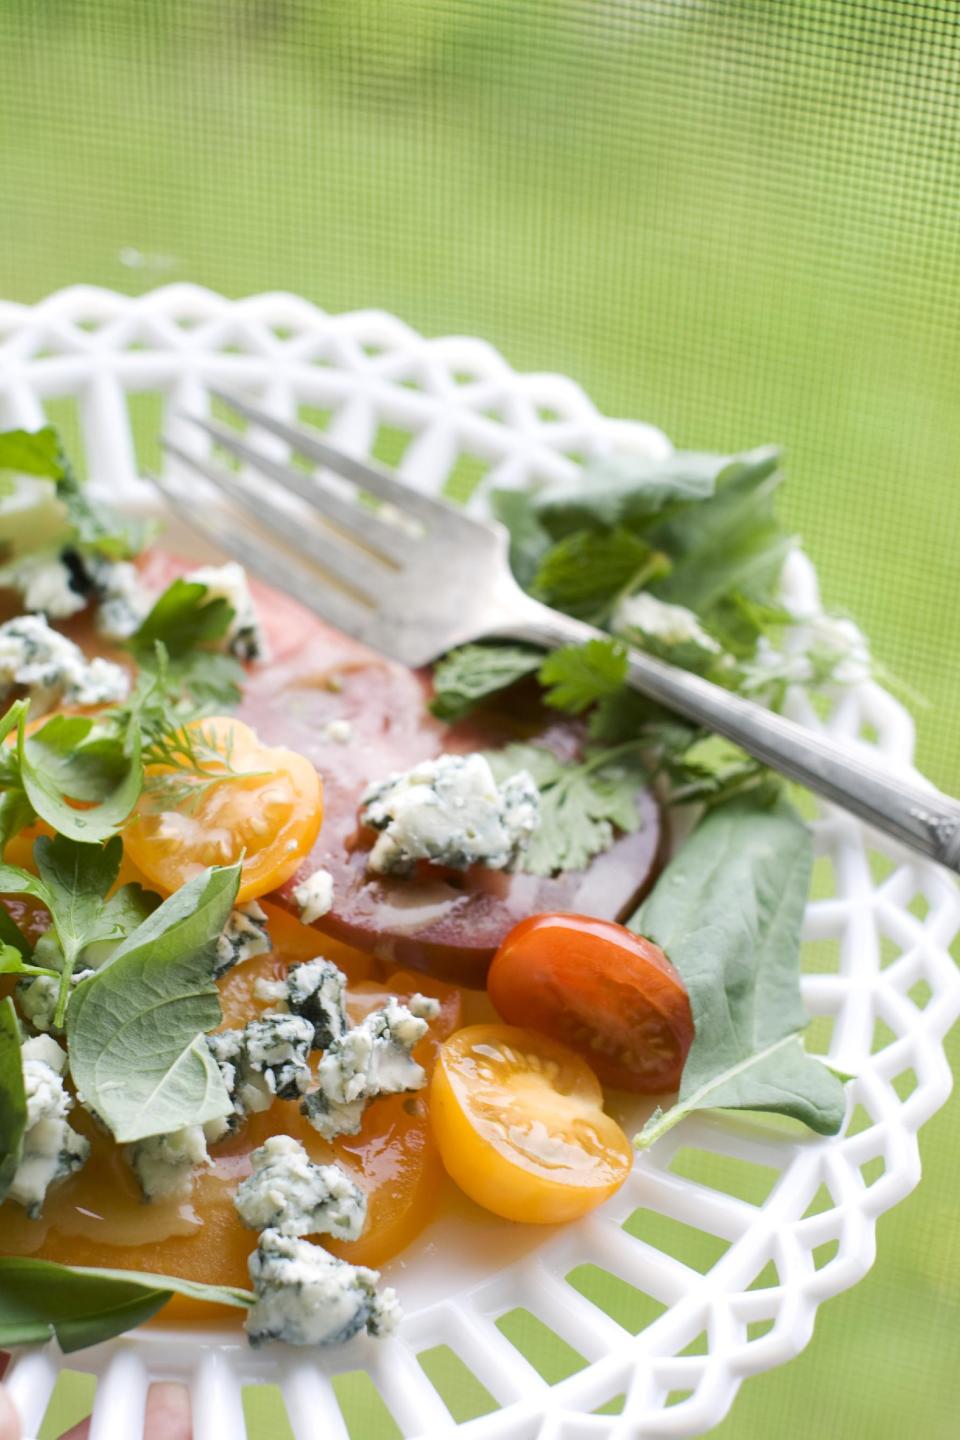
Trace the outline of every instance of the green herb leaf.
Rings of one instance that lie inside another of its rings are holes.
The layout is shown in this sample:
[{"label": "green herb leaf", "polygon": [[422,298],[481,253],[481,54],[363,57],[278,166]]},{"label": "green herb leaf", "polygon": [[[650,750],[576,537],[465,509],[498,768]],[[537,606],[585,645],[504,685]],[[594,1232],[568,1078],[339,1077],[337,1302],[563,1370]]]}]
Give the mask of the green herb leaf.
[{"label": "green herb leaf", "polygon": [[726,457],[692,452],[680,452],[655,460],[621,454],[589,465],[583,475],[545,487],[534,497],[533,514],[552,536],[561,537],[582,529],[642,528],[668,508],[705,500],[712,496],[718,479],[730,462]]},{"label": "green herb leaf", "polygon": [[712,810],[663,873],[629,927],[656,942],[676,966],[688,990],[696,1033],[685,1067],[677,1103],[665,1113],[655,1112],[636,1141],[645,1148],[692,1110],[715,1107],[776,1112],[792,1116],[821,1134],[837,1134],[844,1117],[844,1090],[839,1078],[803,1049],[800,1034],[808,1022],[799,989],[800,936],[812,865],[812,848],[808,829],[784,799],[769,807],[745,795]]},{"label": "green herb leaf", "polygon": [[549,605],[594,624],[605,623],[613,606],[622,597],[670,571],[668,559],[643,540],[622,529],[609,532],[577,531],[561,540],[548,551],[541,562],[531,587],[531,593]]},{"label": "green herb leaf", "polygon": [[0,945],[0,975],[35,976],[43,975],[59,980],[61,973],[57,970],[35,966],[25,959],[19,950],[11,945]]},{"label": "green herb leaf", "polygon": [[452,651],[437,664],[433,672],[434,694],[429,706],[432,713],[441,719],[452,722],[463,718],[485,700],[537,671],[543,659],[543,652],[524,645],[488,644],[471,644]]},{"label": "green herb leaf", "polygon": [[574,714],[580,714],[599,700],[619,694],[625,683],[628,665],[625,648],[615,640],[591,639],[584,644],[559,648],[544,660],[539,672],[540,683],[548,688],[544,698],[547,704]]},{"label": "green herb leaf", "polygon": [[[143,776],[139,727],[134,721],[122,739],[105,731],[105,716],[54,716],[38,731],[27,738],[22,718],[17,738],[20,778],[27,800],[37,814],[62,835],[90,845],[115,834],[133,810],[142,788]],[[71,801],[92,802],[80,810]]]},{"label": "green herb leaf", "polygon": [[20,1028],[12,1000],[8,997],[0,1003],[0,1203],[6,1194],[12,1182],[20,1160],[26,1123],[26,1106],[21,1051]]},{"label": "green herb leaf", "polygon": [[0,1257],[0,1347],[45,1343],[55,1337],[65,1354],[100,1343],[133,1328],[151,1318],[175,1293],[207,1303],[246,1308],[254,1302],[252,1293],[238,1288],[200,1284],[176,1277],[141,1272],[68,1266],[26,1257]]},{"label": "green herb leaf", "polygon": [[530,772],[540,791],[541,822],[521,860],[522,870],[544,876],[563,871],[582,871],[594,856],[610,848],[618,832],[633,832],[640,824],[635,795],[648,779],[638,744],[634,742],[606,750],[591,750],[580,763],[565,763],[543,746],[516,742],[486,756],[499,783],[523,768]]},{"label": "green herb leaf", "polygon": [[217,941],[232,908],[239,883],[240,866],[207,870],[178,890],[129,936],[93,976],[77,985],[66,1016],[72,1073],[83,1102],[98,1114],[122,1144],[223,1116],[230,1111],[230,1100],[219,1071],[204,1042],[204,1033],[218,1026],[222,1014],[213,972]]},{"label": "green herb leaf", "polygon": [[552,538],[537,518],[534,497],[526,490],[496,490],[491,493],[490,502],[494,516],[508,531],[510,538],[509,558],[512,571],[521,587],[529,588],[544,555],[552,543]]},{"label": "green herb leaf", "polygon": [[151,661],[158,641],[172,660],[177,660],[193,650],[220,640],[226,633],[235,612],[223,597],[207,599],[208,586],[177,577],[159,597],[131,640],[130,647],[136,657]]},{"label": "green herb leaf", "polygon": [[0,945],[13,949],[27,962],[32,958],[32,949],[26,937],[13,919],[8,909],[0,902]]},{"label": "green herb leaf", "polygon": [[0,471],[7,471],[60,481],[64,478],[66,467],[58,435],[54,428],[48,426],[34,432],[22,430],[12,430],[0,433]]}]

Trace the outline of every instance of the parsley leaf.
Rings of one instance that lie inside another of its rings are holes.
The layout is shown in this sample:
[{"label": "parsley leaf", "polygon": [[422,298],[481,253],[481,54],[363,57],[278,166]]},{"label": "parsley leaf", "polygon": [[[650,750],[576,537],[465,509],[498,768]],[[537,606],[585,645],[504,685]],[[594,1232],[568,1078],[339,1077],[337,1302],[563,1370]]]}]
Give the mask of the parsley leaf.
[{"label": "parsley leaf", "polygon": [[451,652],[438,663],[434,670],[434,695],[430,705],[431,712],[439,718],[452,722],[463,718],[485,699],[537,671],[543,658],[542,652],[524,645],[469,644]]},{"label": "parsley leaf", "polygon": [[149,660],[154,655],[157,642],[161,643],[170,659],[177,660],[190,651],[220,639],[226,634],[234,613],[227,600],[221,597],[207,599],[208,587],[200,582],[193,582],[178,576],[158,598],[130,641],[130,647],[136,658]]},{"label": "parsley leaf", "polygon": [[639,825],[636,795],[649,779],[636,741],[608,749],[590,749],[580,762],[564,762],[543,746],[518,742],[486,755],[498,783],[523,769],[529,770],[540,791],[541,822],[520,862],[522,870],[545,877],[562,871],[582,871],[595,856],[611,848],[617,831],[633,832]]},{"label": "parsley leaf", "polygon": [[83,1102],[97,1113],[122,1144],[227,1115],[232,1105],[221,1075],[204,1040],[205,1032],[215,1029],[222,1017],[218,991],[213,976],[217,942],[235,901],[240,873],[239,866],[206,870],[175,892],[119,946],[100,968],[76,987],[66,1016],[72,1073]]},{"label": "parsley leaf", "polygon": [[624,687],[628,666],[626,651],[618,641],[596,638],[579,645],[561,647],[545,658],[539,672],[540,681],[546,688],[545,700],[550,706],[579,715],[599,700],[619,694]]},{"label": "parsley leaf", "polygon": [[645,541],[620,528],[609,532],[576,531],[553,546],[542,559],[531,587],[534,597],[556,608],[595,624],[604,623],[618,599],[668,572],[670,567],[666,556],[656,551]]}]

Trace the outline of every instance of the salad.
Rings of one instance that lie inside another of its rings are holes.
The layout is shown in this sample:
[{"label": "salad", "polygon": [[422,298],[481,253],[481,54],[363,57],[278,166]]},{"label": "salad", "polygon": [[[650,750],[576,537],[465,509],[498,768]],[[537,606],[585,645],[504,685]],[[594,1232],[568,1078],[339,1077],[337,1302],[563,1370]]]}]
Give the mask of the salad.
[{"label": "salad", "polygon": [[[378,656],[232,564],[199,566],[158,546],[149,527],[93,501],[76,478],[52,429],[0,434],[0,701],[0,1275],[0,1346],[56,1338],[69,1351],[139,1325],[169,1303],[182,1319],[241,1312],[251,1344],[329,1345],[394,1329],[403,1302],[378,1271],[428,1227],[446,1185],[510,1224],[560,1224],[587,1214],[623,1185],[636,1155],[691,1111],[712,1107],[774,1112],[828,1135],[843,1123],[844,1079],[803,1049],[798,954],[812,860],[811,838],[781,781],[727,742],[693,729],[627,689],[624,639],[775,706],[794,682],[827,690],[869,673],[869,650],[852,622],[789,613],[780,602],[780,573],[791,543],[773,513],[780,457],[770,449],[732,458],[680,454],[654,464],[624,455],[593,466],[580,483],[494,497],[521,584],[549,603],[607,628],[610,638],[550,654],[507,643],[466,645],[423,674]],[[646,1124],[629,1136],[611,1113],[611,1096],[648,1096]],[[688,838],[671,848],[669,825],[679,815]]]}]

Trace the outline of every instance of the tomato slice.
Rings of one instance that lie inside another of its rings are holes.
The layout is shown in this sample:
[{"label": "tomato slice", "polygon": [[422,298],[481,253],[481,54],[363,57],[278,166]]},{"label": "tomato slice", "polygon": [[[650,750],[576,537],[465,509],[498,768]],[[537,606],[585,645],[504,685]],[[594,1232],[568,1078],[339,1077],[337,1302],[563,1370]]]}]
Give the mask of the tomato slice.
[{"label": "tomato slice", "polygon": [[677,971],[658,947],[616,923],[577,915],[555,914],[530,917],[516,926],[497,951],[488,979],[489,996],[498,1013],[511,1024],[526,1025],[560,1040],[587,1058],[604,1084],[636,1093],[657,1094],[677,1089],[694,1031],[688,995]]},{"label": "tomato slice", "polygon": [[559,1223],[583,1216],[617,1190],[630,1171],[634,1151],[617,1123],[604,1113],[601,1085],[584,1061],[569,1048],[548,1037],[514,1027],[488,1024],[469,1027],[454,1034],[442,1047],[431,1085],[431,1115],[441,1155],[449,1174],[474,1201],[509,1220],[531,1223]]},{"label": "tomato slice", "polygon": [[274,890],[293,874],[318,837],[323,813],[322,786],[312,763],[292,750],[264,746],[249,727],[229,716],[193,721],[185,728],[199,750],[204,773],[192,776],[167,764],[147,767],[148,785],[124,834],[125,851],[150,883],[171,893],[210,865],[230,865],[243,857],[238,902],[256,898]]}]

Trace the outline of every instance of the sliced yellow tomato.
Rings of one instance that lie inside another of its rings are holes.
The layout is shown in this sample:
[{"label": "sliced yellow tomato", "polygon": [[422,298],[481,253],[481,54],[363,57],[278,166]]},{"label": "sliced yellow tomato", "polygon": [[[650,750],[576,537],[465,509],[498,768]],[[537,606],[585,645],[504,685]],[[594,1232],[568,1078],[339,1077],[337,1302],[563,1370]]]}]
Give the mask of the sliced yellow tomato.
[{"label": "sliced yellow tomato", "polygon": [[634,1151],[622,1130],[603,1110],[603,1094],[599,1082],[584,1060],[557,1040],[515,1027],[485,1023],[458,1031],[442,1046],[431,1084],[431,1116],[441,1156],[449,1174],[474,1201],[509,1220],[532,1223],[560,1223],[589,1212],[619,1188],[630,1171]]},{"label": "sliced yellow tomato", "polygon": [[264,746],[251,728],[231,717],[217,717],[191,722],[186,728],[200,755],[203,772],[195,776],[167,765],[147,767],[148,784],[124,833],[124,848],[139,871],[156,887],[171,893],[208,866],[233,864],[243,856],[238,902],[254,899],[279,887],[291,876],[315,842],[322,820],[322,785],[311,762],[291,750]]}]

